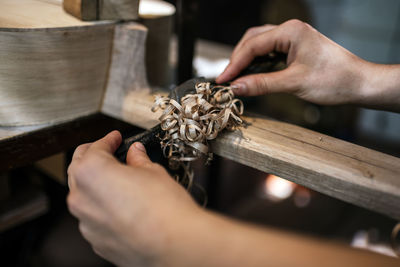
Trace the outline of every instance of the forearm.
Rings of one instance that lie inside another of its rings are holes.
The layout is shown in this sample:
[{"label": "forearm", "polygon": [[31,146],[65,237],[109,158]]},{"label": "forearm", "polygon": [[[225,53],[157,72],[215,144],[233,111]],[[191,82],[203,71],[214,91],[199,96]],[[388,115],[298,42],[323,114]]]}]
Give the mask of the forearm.
[{"label": "forearm", "polygon": [[171,250],[169,260],[165,265],[174,266],[290,266],[366,266],[398,266],[399,261],[391,258],[368,252],[358,250],[342,245],[333,244],[272,229],[263,228],[239,222],[211,213],[206,213],[204,219],[195,221],[191,226],[189,232],[179,235],[182,239],[176,240],[180,247]]},{"label": "forearm", "polygon": [[359,104],[372,108],[383,109],[398,112],[400,112],[400,65],[387,65],[370,63],[366,63],[367,67],[364,73],[365,80],[360,90],[360,95]]}]

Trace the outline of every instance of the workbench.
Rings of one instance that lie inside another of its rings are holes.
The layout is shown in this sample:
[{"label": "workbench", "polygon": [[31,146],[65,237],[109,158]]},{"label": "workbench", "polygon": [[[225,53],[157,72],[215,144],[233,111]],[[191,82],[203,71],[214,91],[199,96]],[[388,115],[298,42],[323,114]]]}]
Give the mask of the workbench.
[{"label": "workbench", "polygon": [[30,126],[8,127],[0,127],[0,172],[5,171],[28,164],[60,152],[70,150],[83,143],[91,142],[100,138],[109,132],[116,129],[123,132],[128,131],[134,131],[139,129],[130,125],[104,115],[97,113],[88,116],[60,123]]}]

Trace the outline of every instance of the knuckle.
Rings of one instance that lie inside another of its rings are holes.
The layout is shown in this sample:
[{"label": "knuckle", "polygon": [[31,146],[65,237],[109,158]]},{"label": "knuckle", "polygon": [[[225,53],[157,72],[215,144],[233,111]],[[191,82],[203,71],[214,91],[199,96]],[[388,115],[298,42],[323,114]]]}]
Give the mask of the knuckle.
[{"label": "knuckle", "polygon": [[86,144],[82,144],[80,145],[76,148],[74,153],[78,153],[82,151],[84,149],[85,145]]},{"label": "knuckle", "polygon": [[73,215],[77,216],[79,213],[79,204],[76,198],[73,194],[69,193],[67,197],[67,205],[69,210]]},{"label": "knuckle", "polygon": [[84,235],[85,239],[89,240],[89,229],[81,222],[80,221],[78,228],[79,226],[79,230],[83,237]]},{"label": "knuckle", "polygon": [[296,32],[304,32],[304,31],[312,29],[312,27],[308,24],[300,20],[296,19],[292,19],[288,21],[284,24],[286,25],[292,29]]},{"label": "knuckle", "polygon": [[104,253],[103,253],[102,249],[97,246],[92,246],[93,251],[98,255],[101,257],[104,257]]},{"label": "knuckle", "polygon": [[246,37],[248,35],[251,35],[257,32],[258,28],[259,27],[251,27],[247,29],[245,33]]},{"label": "knuckle", "polygon": [[255,49],[253,44],[251,40],[245,40],[243,44],[244,51],[245,49],[249,55],[250,54],[252,57],[255,53]]},{"label": "knuckle", "polygon": [[293,27],[303,27],[301,26],[305,23],[298,19],[291,19],[289,20],[283,24],[289,25]]},{"label": "knuckle", "polygon": [[96,156],[89,158],[85,158],[81,161],[76,163],[71,169],[70,174],[74,177],[77,184],[80,185],[84,185],[91,180],[91,177],[95,177],[99,174],[100,168],[103,168],[107,165],[102,162],[96,159]]},{"label": "knuckle", "polygon": [[[84,161],[77,163],[71,172],[71,173],[76,179],[76,181],[79,185],[82,181],[86,180],[85,179],[88,175],[88,169],[90,169],[90,165],[88,167],[87,161]],[[90,161],[88,162],[90,163]]]},{"label": "knuckle", "polygon": [[67,174],[69,177],[73,175],[74,169],[74,165],[72,164],[70,164],[67,169]]}]

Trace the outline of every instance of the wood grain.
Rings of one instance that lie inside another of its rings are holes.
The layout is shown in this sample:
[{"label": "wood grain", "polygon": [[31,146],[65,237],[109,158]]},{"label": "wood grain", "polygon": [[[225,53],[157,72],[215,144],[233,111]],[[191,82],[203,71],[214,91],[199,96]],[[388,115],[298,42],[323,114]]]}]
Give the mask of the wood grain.
[{"label": "wood grain", "polygon": [[139,4],[139,0],[99,0],[99,20],[133,20],[138,19]]},{"label": "wood grain", "polygon": [[[254,116],[244,118],[250,124],[239,131],[223,133],[211,144],[213,152],[219,155],[265,172],[272,173],[317,191],[342,200],[389,216],[396,219],[400,219],[400,159],[392,156],[369,149],[290,124]],[[132,91],[127,96],[123,105],[123,112],[116,115],[120,118],[137,126],[149,129],[156,124],[159,113],[155,114],[150,111],[154,96]]]},{"label": "wood grain", "polygon": [[84,22],[64,12],[61,6],[61,2],[49,0],[0,0],[0,30],[3,31],[9,28],[13,29],[18,28],[24,30],[35,28],[44,28],[67,27],[75,27],[80,26],[91,25],[94,23],[88,22]]},{"label": "wood grain", "polygon": [[140,91],[145,94],[149,94],[150,90],[146,77],[145,58],[145,43],[147,34],[147,30],[143,25],[136,23],[119,24],[115,29],[112,53],[112,58],[109,70],[109,75],[108,79],[102,107],[102,112],[106,114],[111,114],[120,118],[123,111],[122,106],[125,98],[131,91]]},{"label": "wood grain", "polygon": [[62,121],[93,113],[99,110],[106,81],[111,52],[114,24],[100,24],[102,25],[83,26],[49,30],[41,29],[0,31],[0,41],[1,45],[0,54],[1,61],[0,66],[0,125],[24,125]]},{"label": "wood grain", "polygon": [[[67,14],[61,7],[62,2],[53,0],[1,0],[0,5],[0,41],[1,45],[0,54],[0,126],[14,126],[61,122],[98,112],[102,103],[111,57],[111,52],[116,22],[83,22]],[[89,0],[75,1],[75,4],[85,4]]]}]

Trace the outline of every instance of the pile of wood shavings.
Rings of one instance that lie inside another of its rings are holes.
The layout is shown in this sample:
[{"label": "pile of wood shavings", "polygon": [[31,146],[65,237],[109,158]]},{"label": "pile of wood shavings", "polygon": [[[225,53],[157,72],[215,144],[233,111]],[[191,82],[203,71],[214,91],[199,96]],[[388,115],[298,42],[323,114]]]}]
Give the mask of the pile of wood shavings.
[{"label": "pile of wood shavings", "polygon": [[241,100],[235,98],[231,87],[218,85],[214,85],[208,82],[202,82],[195,85],[196,93],[184,96],[179,103],[175,100],[168,97],[160,96],[156,96],[155,103],[151,110],[154,112],[161,108],[163,112],[159,119],[161,122],[161,128],[165,131],[163,136],[161,136],[161,145],[164,156],[168,158],[170,168],[176,170],[183,167],[183,173],[182,177],[177,176],[176,179],[182,184],[186,186],[190,189],[193,182],[193,173],[190,163],[204,155],[207,157],[207,161],[212,160],[212,153],[209,152],[208,140],[215,139],[223,129],[233,130],[244,123],[240,117],[243,113],[243,104]]}]

